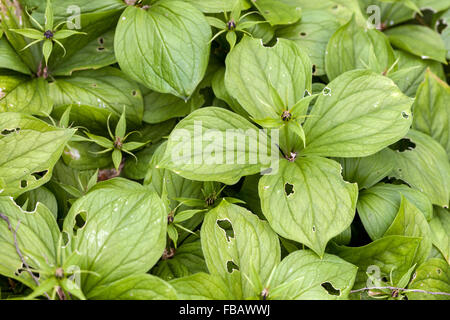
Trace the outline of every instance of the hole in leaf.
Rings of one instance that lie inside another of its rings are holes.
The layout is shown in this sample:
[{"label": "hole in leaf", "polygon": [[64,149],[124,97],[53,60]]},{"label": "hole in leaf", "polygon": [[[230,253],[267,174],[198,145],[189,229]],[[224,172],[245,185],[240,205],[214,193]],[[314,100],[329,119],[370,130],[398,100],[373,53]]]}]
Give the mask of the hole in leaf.
[{"label": "hole in leaf", "polygon": [[230,273],[232,273],[234,269],[235,270],[239,271],[239,268],[233,261],[229,260],[231,261],[227,261],[227,271]]},{"label": "hole in leaf", "polygon": [[335,296],[339,296],[341,293],[342,292],[338,289],[334,288],[332,284],[329,282],[325,282],[320,285],[328,292],[328,294]]},{"label": "hole in leaf", "polygon": [[300,36],[303,37],[304,37],[308,34],[305,32],[300,32]]},{"label": "hole in leaf", "polygon": [[402,114],[401,112],[403,118],[406,119],[410,118],[409,117],[409,114],[407,112],[403,111],[402,110]]},{"label": "hole in leaf", "polygon": [[440,275],[442,271],[442,270],[438,268],[436,271],[438,275],[439,274]]},{"label": "hole in leaf", "polygon": [[285,186],[285,192],[287,197],[288,195],[288,197],[295,192],[294,190],[294,186],[292,184],[286,183]]},{"label": "hole in leaf", "polygon": [[101,45],[105,44],[104,43],[104,39],[105,38],[102,37],[98,38],[98,43]]},{"label": "hole in leaf", "polygon": [[28,182],[25,180],[21,180],[20,185],[21,188],[26,188],[28,186]]},{"label": "hole in leaf", "polygon": [[98,46],[97,51],[101,52],[102,51],[106,49],[103,47],[99,47]]},{"label": "hole in leaf", "polygon": [[70,240],[70,238],[69,234],[65,231],[64,230],[61,234],[62,238],[62,246],[65,247],[69,244]]},{"label": "hole in leaf", "polygon": [[45,171],[35,172],[31,174],[37,179],[35,180],[39,180],[43,178],[48,172],[48,170],[43,170]]},{"label": "hole in leaf", "polygon": [[393,144],[389,147],[393,150],[395,150],[399,152],[410,151],[416,148],[416,144],[414,143],[409,139],[408,138],[404,138]]},{"label": "hole in leaf", "polygon": [[137,95],[137,91],[135,90],[133,90],[132,93],[133,96],[136,96]]},{"label": "hole in leaf", "polygon": [[78,230],[83,228],[85,226],[87,218],[87,212],[83,211],[82,211],[78,213],[77,213],[74,219],[75,221],[74,228],[73,226],[73,231],[74,235],[76,235]]},{"label": "hole in leaf", "polygon": [[316,227],[314,225],[312,228],[313,233],[314,232],[316,231]]},{"label": "hole in leaf", "polygon": [[232,241],[230,239],[230,238],[234,238],[234,231],[232,225],[230,221],[226,219],[222,219],[224,220],[217,220],[217,222],[216,222],[219,227],[224,230],[228,242]]},{"label": "hole in leaf", "polygon": [[1,135],[5,136],[11,134],[11,133],[15,133],[20,131],[20,128],[17,128],[13,129],[5,129],[1,131]]},{"label": "hole in leaf", "polygon": [[313,64],[312,69],[312,73],[315,74],[317,70],[316,65]]}]

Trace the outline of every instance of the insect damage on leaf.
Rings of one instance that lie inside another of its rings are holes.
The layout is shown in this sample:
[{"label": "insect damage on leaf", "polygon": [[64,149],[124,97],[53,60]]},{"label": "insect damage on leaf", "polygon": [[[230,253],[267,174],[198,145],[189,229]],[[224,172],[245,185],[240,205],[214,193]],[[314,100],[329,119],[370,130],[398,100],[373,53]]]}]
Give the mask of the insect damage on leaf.
[{"label": "insect damage on leaf", "polygon": [[[450,166],[449,7],[444,1],[288,0],[146,0],[62,1],[0,0],[0,277],[0,299],[101,300],[208,300],[420,300],[449,299]],[[207,315],[209,309],[196,309],[196,316]]]}]

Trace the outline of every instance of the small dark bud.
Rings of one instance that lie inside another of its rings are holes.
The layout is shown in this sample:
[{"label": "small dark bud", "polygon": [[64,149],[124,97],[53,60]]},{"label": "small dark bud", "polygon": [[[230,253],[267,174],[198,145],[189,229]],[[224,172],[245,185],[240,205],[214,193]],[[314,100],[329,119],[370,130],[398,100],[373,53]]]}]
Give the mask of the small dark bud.
[{"label": "small dark bud", "polygon": [[233,20],[235,19],[231,19],[227,24],[228,31],[229,30],[234,30],[236,27],[236,22]]},{"label": "small dark bud", "polygon": [[281,116],[281,119],[284,121],[288,121],[292,118],[292,114],[288,111],[286,110],[285,112],[284,110]]},{"label": "small dark bud", "polygon": [[50,39],[53,38],[54,35],[52,31],[50,30],[48,30],[44,32],[44,37],[45,35],[46,39]]},{"label": "small dark bud", "polygon": [[57,268],[55,272],[55,274],[56,278],[61,279],[64,277],[64,270],[61,268]]},{"label": "small dark bud", "polygon": [[123,143],[120,137],[116,137],[116,139],[114,143],[115,148],[120,149],[122,148],[123,144]]},{"label": "small dark bud", "polygon": [[295,161],[297,157],[297,153],[295,152],[289,152],[291,153],[285,156],[287,157],[285,157],[288,161],[293,162]]}]

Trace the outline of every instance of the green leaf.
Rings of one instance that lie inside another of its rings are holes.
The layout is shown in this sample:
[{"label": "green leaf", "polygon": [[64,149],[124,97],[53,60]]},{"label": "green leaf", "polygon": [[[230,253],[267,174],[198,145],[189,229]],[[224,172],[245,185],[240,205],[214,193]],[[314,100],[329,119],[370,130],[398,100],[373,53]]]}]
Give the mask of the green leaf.
[{"label": "green leaf", "polygon": [[157,167],[157,165],[161,160],[166,150],[167,142],[164,142],[155,152],[149,164],[148,171],[144,180],[144,185],[157,192],[161,196],[165,190],[171,202],[170,209],[175,208],[178,202],[173,199],[182,197],[195,198],[201,198],[202,194],[201,188],[202,190],[203,182],[188,180],[172,172],[172,171]]},{"label": "green leaf", "polygon": [[[22,261],[19,256],[15,245],[13,232],[16,233],[18,247],[25,260],[31,268],[42,270],[51,267],[56,261],[57,249],[57,245],[60,234],[58,226],[55,219],[50,211],[43,204],[38,203],[32,212],[25,211],[17,205],[11,197],[6,197],[2,196],[0,199],[0,213],[8,219],[12,230],[9,230],[8,223],[2,218],[0,218],[0,249],[2,253],[2,258],[0,262],[0,274],[7,277],[21,281],[30,288],[34,288],[37,286],[29,274],[22,265]],[[47,277],[43,274],[40,280],[43,280]]]},{"label": "green leaf", "polygon": [[42,31],[30,28],[26,28],[22,29],[10,29],[10,31],[12,31],[16,33],[31,39],[38,40],[44,40],[45,38],[44,34]]},{"label": "green leaf", "polygon": [[430,222],[431,234],[431,238],[434,246],[439,249],[442,254],[446,260],[449,265],[450,263],[450,212],[446,209],[435,207],[433,219]]},{"label": "green leaf", "polygon": [[0,157],[0,195],[6,195],[17,196],[25,192],[36,188],[44,184],[50,180],[53,167],[61,155],[65,145],[69,140],[76,130],[60,129],[51,126],[42,121],[27,115],[7,112],[5,113],[0,113],[0,150],[2,150]]},{"label": "green leaf", "polygon": [[303,127],[305,131],[308,144],[301,154],[341,157],[362,157],[371,155],[379,151],[402,138],[408,131],[412,121],[410,114],[412,100],[404,95],[391,80],[368,70],[356,70],[345,73],[334,80],[324,89],[323,94],[319,97]]},{"label": "green leaf", "polygon": [[193,275],[173,280],[169,283],[174,287],[177,292],[179,299],[188,300],[188,299],[197,300],[231,300],[239,298],[234,296],[222,278],[218,276],[205,273],[198,273]]},{"label": "green leaf", "polygon": [[199,240],[192,242],[184,243],[175,250],[175,255],[171,258],[166,260],[162,260],[152,269],[152,273],[166,281],[187,276],[201,272],[208,272],[207,267],[203,257],[203,254],[201,246],[201,242]]},{"label": "green leaf", "polygon": [[[334,245],[330,252],[351,263],[358,267],[358,271],[353,289],[357,289],[374,286],[368,278],[368,273],[375,277],[379,281],[384,277],[389,278],[392,271],[392,281],[395,286],[405,273],[413,266],[417,248],[422,240],[418,238],[394,235],[381,238],[367,245],[360,247],[352,247],[338,246]],[[355,293],[350,296],[357,299],[363,293]]]},{"label": "green leaf", "polygon": [[30,69],[28,67],[22,60],[18,54],[14,50],[5,38],[0,38],[0,68],[10,69],[16,71],[29,75],[31,75]]},{"label": "green leaf", "polygon": [[[160,1],[146,10],[129,6],[122,15],[117,26],[114,45],[117,59],[122,69],[132,78],[144,84],[153,90],[163,93],[170,93],[184,99],[190,97],[204,76],[207,67],[209,54],[209,41],[211,37],[211,30],[208,23],[202,13],[188,3],[177,1]],[[187,40],[190,45],[185,45]]]},{"label": "green leaf", "polygon": [[122,161],[122,152],[120,150],[116,149],[114,149],[112,153],[112,158],[114,166],[114,168],[117,170],[115,171],[119,171],[119,167]]},{"label": "green leaf", "polygon": [[46,65],[48,65],[48,61],[53,49],[53,42],[50,40],[44,40],[42,48],[43,53]]},{"label": "green leaf", "polygon": [[403,25],[387,30],[386,34],[393,45],[397,47],[424,59],[432,59],[446,64],[446,57],[447,51],[443,41],[437,32],[427,27],[418,25]]},{"label": "green leaf", "polygon": [[53,39],[58,40],[60,40],[65,39],[74,35],[77,35],[86,34],[86,33],[73,30],[69,30],[65,29],[59,31],[54,34]]},{"label": "green leaf", "polygon": [[250,5],[247,0],[223,0],[219,1],[215,0],[185,0],[183,1],[191,4],[203,12],[208,13],[215,13],[226,12],[231,11],[234,7],[236,2],[240,2],[240,7],[242,10],[247,9],[251,6]]},{"label": "green leaf", "polygon": [[227,90],[254,119],[278,118],[284,110],[283,106],[275,105],[270,92],[270,85],[273,85],[286,106],[290,107],[303,98],[306,90],[311,91],[311,81],[312,67],[308,56],[292,41],[281,39],[272,47],[263,47],[261,40],[245,37],[227,57],[226,62],[225,85]]},{"label": "green leaf", "polygon": [[301,7],[297,5],[296,0],[252,0],[253,5],[257,8],[266,20],[272,25],[292,24],[299,20],[301,16]]},{"label": "green leaf", "polygon": [[87,43],[84,47],[79,49],[76,53],[72,54],[68,53],[64,59],[53,67],[52,73],[53,75],[64,76],[70,75],[75,71],[90,69],[97,69],[116,63],[116,59],[114,53],[114,30],[111,30],[94,39]]},{"label": "green leaf", "polygon": [[450,88],[448,84],[440,79],[428,69],[425,76],[425,80],[420,86],[417,92],[417,96],[413,108],[414,117],[413,120],[413,128],[427,134],[432,137],[442,145],[446,149],[448,158],[450,159],[450,104],[448,103],[450,100]]},{"label": "green leaf", "polygon": [[138,85],[127,78],[122,72],[115,68],[108,67],[99,70],[91,71],[83,71],[74,73],[72,77],[59,78],[50,85],[50,93],[54,100],[55,104],[55,113],[58,115],[63,113],[68,106],[72,106],[71,115],[71,120],[80,125],[86,126],[90,129],[105,130],[108,116],[111,114],[118,119],[122,113],[125,105],[127,112],[127,120],[129,124],[135,126],[140,125],[143,115],[143,98]]},{"label": "green leaf", "polygon": [[148,274],[137,275],[127,276],[119,280],[109,284],[106,289],[89,298],[99,300],[173,300],[177,299],[177,294],[174,288],[170,284],[159,278]]},{"label": "green leaf", "polygon": [[326,48],[330,38],[340,25],[336,17],[331,12],[320,10],[303,10],[303,16],[300,21],[292,25],[282,27],[277,30],[277,36],[294,41],[298,46],[308,54],[315,69],[314,75],[325,75],[325,56]]},{"label": "green leaf", "polygon": [[202,106],[205,100],[201,94],[197,91],[192,95],[188,101],[186,101],[170,94],[165,94],[153,91],[152,91],[144,96],[144,112],[143,121],[152,124],[159,123],[177,117],[183,117]]},{"label": "green leaf", "polygon": [[[255,287],[256,283],[252,283],[248,280],[255,273],[262,284],[267,281],[273,269],[280,262],[280,247],[278,237],[272,230],[267,222],[261,220],[255,215],[243,208],[229,203],[224,200],[218,206],[206,214],[201,231],[202,247],[208,269],[212,275],[218,275],[227,283],[235,298],[246,298],[262,292],[262,288]],[[234,264],[235,268],[231,269]]]},{"label": "green leaf", "polygon": [[304,157],[292,162],[280,160],[279,172],[273,175],[266,175],[261,178],[259,184],[259,193],[261,200],[262,211],[273,229],[284,238],[297,241],[307,246],[320,256],[323,257],[326,246],[329,240],[343,231],[349,226],[353,220],[358,192],[357,185],[345,182],[340,174],[341,166],[334,161],[318,157]]},{"label": "green leaf", "polygon": [[[275,272],[271,281],[269,291],[268,299],[293,300],[336,300],[347,299],[356,277],[357,267],[333,255],[327,254],[321,259],[314,252],[307,250],[298,250],[289,255],[280,263]],[[330,286],[338,292],[330,292],[325,288],[325,284],[332,285]]]},{"label": "green leaf", "polygon": [[431,292],[436,292],[447,293],[447,295],[440,295],[417,292],[408,292],[407,296],[409,300],[450,300],[448,294],[450,291],[450,269],[449,264],[444,261],[444,260],[433,258],[423,264],[416,270],[415,275],[408,288],[412,290],[416,289]]},{"label": "green leaf", "polygon": [[11,91],[4,98],[0,100],[0,112],[19,112],[33,115],[48,116],[51,112],[53,107],[53,103],[52,99],[49,95],[49,86],[47,81],[42,78],[36,78],[22,83],[17,86]]},{"label": "green leaf", "polygon": [[386,148],[368,157],[356,158],[339,158],[335,159],[343,166],[343,173],[344,180],[357,183],[360,190],[363,189],[367,189],[373,186],[389,175],[394,167],[393,161],[395,152],[388,148]]},{"label": "green leaf", "polygon": [[254,174],[261,171],[264,165],[269,166],[271,161],[278,161],[278,149],[272,144],[268,149],[267,135],[242,117],[230,111],[215,107],[210,107],[197,110],[181,121],[172,132],[169,138],[165,154],[158,166],[172,170],[176,173],[188,179],[204,181],[217,181],[229,184],[235,184],[242,176]]},{"label": "green leaf", "polygon": [[63,153],[62,157],[65,163],[71,167],[75,169],[82,170],[94,170],[98,168],[104,168],[111,165],[111,154],[98,154],[105,149],[92,142],[71,142],[66,147]]},{"label": "green leaf", "polygon": [[422,238],[422,239],[417,249],[416,255],[413,262],[419,265],[426,261],[430,253],[432,245],[431,238],[431,230],[425,217],[419,209],[410,202],[403,196],[402,197],[401,204],[396,217],[389,228],[383,236],[395,235],[399,235]]},{"label": "green leaf", "polygon": [[57,219],[58,211],[58,207],[57,200],[54,194],[43,186],[38,188],[21,195],[22,196],[15,200],[20,203],[24,203],[26,201],[27,205],[25,209],[28,211],[31,211],[35,209],[38,203],[44,204],[52,213],[55,219]]},{"label": "green leaf", "polygon": [[440,78],[445,80],[445,76],[443,70],[443,65],[437,61],[431,60],[425,60],[406,52],[399,50],[395,51],[398,62],[398,71],[389,74],[389,76],[399,87],[405,94],[413,98],[416,96],[416,92],[418,88],[422,83],[425,77],[428,68]]},{"label": "green leaf", "polygon": [[433,204],[448,207],[449,203],[450,183],[450,166],[446,152],[441,145],[429,136],[420,132],[411,129],[405,138],[408,142],[413,144],[411,148],[400,152],[396,152],[395,163],[395,167],[391,174],[391,176],[404,181],[414,188],[419,190],[427,195]]},{"label": "green leaf", "polygon": [[212,82],[212,88],[216,97],[226,102],[231,109],[238,114],[248,119],[248,114],[240,105],[229,93],[225,85],[225,69],[226,68],[222,67],[216,71],[213,77]]},{"label": "green leaf", "polygon": [[46,0],[45,19],[45,30],[52,30],[54,25],[53,24],[54,19],[53,10],[52,0]]},{"label": "green leaf", "polygon": [[86,134],[92,141],[101,146],[104,148],[112,148],[114,147],[114,143],[110,140],[104,137],[95,135],[88,132],[86,132]]},{"label": "green leaf", "polygon": [[98,184],[85,196],[77,200],[71,208],[64,222],[64,231],[72,236],[77,216],[81,215],[86,221],[84,226],[76,231],[71,240],[71,249],[81,254],[79,265],[81,270],[94,271],[100,275],[87,274],[82,276],[82,288],[87,298],[94,296],[114,282],[124,277],[141,274],[149,270],[160,258],[164,249],[167,223],[166,210],[163,203],[155,193],[134,182],[120,178],[116,178]]},{"label": "green leaf", "polygon": [[426,220],[431,220],[433,213],[432,205],[427,196],[418,190],[412,189],[405,185],[397,185],[380,183],[366,190],[361,191],[357,204],[357,210],[365,229],[372,240],[376,240],[382,237],[394,220],[401,207],[401,202],[403,196],[422,213]]},{"label": "green leaf", "polygon": [[[24,38],[25,37],[11,30],[14,29],[19,29],[31,27],[28,16],[24,14],[22,10],[16,10],[15,5],[6,5],[3,0],[0,7],[0,11],[2,30],[11,45],[31,71],[36,72],[41,58],[37,45],[26,50],[22,49],[30,44],[31,40]],[[43,33],[41,33],[41,34],[43,38]]]},{"label": "green leaf", "polygon": [[119,119],[119,121],[116,126],[115,131],[115,137],[119,137],[122,138],[125,136],[126,132],[126,115],[125,108],[124,108]]},{"label": "green leaf", "polygon": [[386,36],[378,30],[360,27],[356,21],[355,16],[347,24],[339,28],[333,35],[328,43],[325,55],[325,68],[329,79],[332,80],[336,78],[347,71],[358,69],[369,69],[379,74],[386,72],[395,62],[394,52]]}]

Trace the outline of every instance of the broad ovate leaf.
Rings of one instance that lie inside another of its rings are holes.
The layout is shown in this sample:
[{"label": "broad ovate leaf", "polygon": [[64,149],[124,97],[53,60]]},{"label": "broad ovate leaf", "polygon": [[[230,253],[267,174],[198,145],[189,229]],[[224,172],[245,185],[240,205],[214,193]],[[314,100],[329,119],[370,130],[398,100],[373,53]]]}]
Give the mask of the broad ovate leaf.
[{"label": "broad ovate leaf", "polygon": [[366,28],[359,26],[354,17],[347,24],[339,28],[333,35],[328,43],[325,54],[325,65],[327,76],[331,81],[347,71],[357,69],[370,69],[380,74],[388,71],[395,61],[394,52],[386,36],[378,30]]},{"label": "broad ovate leaf", "polygon": [[441,62],[442,63],[446,63],[447,50],[443,41],[438,33],[432,29],[426,26],[408,24],[400,26],[387,30],[386,33],[391,43],[397,47],[424,59],[429,59]]},{"label": "broad ovate leaf", "polygon": [[75,132],[73,129],[61,129],[51,126],[46,123],[31,116],[17,113],[7,112],[0,114],[0,150],[3,150],[0,154],[0,195],[4,195],[17,196],[23,193],[36,188],[44,184],[50,180],[52,173],[53,167],[60,157],[66,144]]},{"label": "broad ovate leaf", "polygon": [[395,153],[395,166],[391,176],[404,181],[414,188],[419,190],[428,196],[432,203],[444,207],[448,207],[449,203],[450,183],[450,164],[446,152],[442,146],[428,135],[415,130],[410,130],[405,138],[408,143],[412,145],[406,149]]},{"label": "broad ovate leaf", "polygon": [[262,288],[255,288],[258,282],[265,284],[273,270],[280,261],[280,247],[278,238],[267,222],[261,220],[255,215],[243,208],[223,200],[218,206],[206,214],[201,231],[202,247],[206,263],[211,274],[219,276],[226,282],[236,298],[240,299],[254,296],[261,292]]},{"label": "broad ovate leaf", "polygon": [[319,97],[304,125],[307,143],[306,148],[302,150],[300,154],[341,157],[362,157],[371,155],[379,151],[402,138],[408,131],[412,122],[411,107],[413,100],[404,95],[393,82],[388,78],[368,70],[353,70],[345,73],[331,82]]},{"label": "broad ovate leaf", "polygon": [[102,300],[177,300],[177,294],[174,288],[168,283],[158,277],[147,274],[137,275],[127,276],[108,285],[105,289],[96,295],[91,297],[91,299]]},{"label": "broad ovate leaf", "polygon": [[430,253],[432,245],[431,236],[431,230],[425,217],[421,211],[403,196],[402,197],[401,204],[397,215],[389,228],[383,236],[395,235],[399,235],[422,238],[422,239],[418,247],[414,261],[418,265],[426,261]]},{"label": "broad ovate leaf", "polygon": [[[153,192],[137,183],[120,178],[116,178],[98,184],[85,196],[78,199],[71,208],[64,222],[64,231],[71,235],[70,244],[72,250],[78,252],[81,256],[79,263],[80,269],[98,273],[82,275],[81,287],[88,298],[97,294],[114,282],[127,276],[145,273],[158,261],[164,251],[167,222],[166,208],[160,198]],[[78,214],[85,222],[84,226],[74,231]]]},{"label": "broad ovate leaf", "polygon": [[446,149],[448,158],[450,158],[450,88],[448,84],[439,78],[428,69],[425,76],[425,80],[420,86],[417,92],[417,96],[413,108],[413,112],[414,116],[413,121],[413,128],[427,134],[432,137],[442,145]]},{"label": "broad ovate leaf", "polygon": [[225,109],[214,107],[207,107],[195,111],[178,123],[169,138],[164,156],[158,166],[169,169],[188,179],[203,181],[217,181],[229,184],[234,184],[243,176],[250,175],[260,172],[269,167],[270,164],[278,160],[278,150],[272,138],[242,117]]},{"label": "broad ovate leaf", "polygon": [[157,276],[167,281],[172,279],[184,277],[201,272],[208,272],[207,267],[204,259],[200,240],[187,243],[184,243],[176,249],[175,255],[171,258],[166,260],[162,260],[153,268],[152,273]]},{"label": "broad ovate leaf", "polygon": [[[2,196],[0,199],[0,250],[2,253],[2,258],[0,261],[0,273],[4,276],[18,280],[32,288],[36,287],[36,284],[24,267],[21,259],[17,251],[18,248],[27,264],[32,268],[39,270],[47,268],[56,262],[58,240],[60,235],[59,228],[53,215],[45,206],[40,203],[37,204],[33,211],[26,211],[19,207],[11,197],[6,197]],[[17,247],[15,243],[14,234],[16,235]],[[47,275],[42,275],[43,280]]]},{"label": "broad ovate leaf", "polygon": [[247,9],[251,6],[247,0],[223,0],[219,1],[215,0],[185,0],[183,1],[191,4],[200,10],[205,13],[214,13],[227,12],[232,11],[235,7],[236,3],[239,2],[240,8],[243,10]]},{"label": "broad ovate leaf", "polygon": [[160,123],[169,119],[186,116],[186,115],[202,106],[204,102],[203,96],[197,91],[186,101],[178,97],[171,94],[166,94],[152,91],[144,96],[144,112],[143,121],[151,124]]},{"label": "broad ovate leaf", "polygon": [[[380,280],[384,277],[391,281],[395,286],[402,277],[414,264],[417,249],[420,244],[421,238],[410,237],[395,235],[382,238],[361,247],[349,247],[333,245],[330,251],[345,260],[357,266],[358,271],[353,289],[357,289],[374,286],[373,282],[368,277],[368,273]],[[353,293],[350,297],[355,298],[365,295],[363,293]],[[389,277],[392,273],[392,278]]]},{"label": "broad ovate leaf", "polygon": [[40,78],[37,78],[21,83],[11,91],[2,99],[0,98],[0,112],[19,112],[27,114],[43,116],[48,116],[52,110],[53,102],[49,94],[49,88],[47,80]]},{"label": "broad ovate leaf", "polygon": [[170,93],[184,99],[189,98],[205,74],[209,58],[210,47],[209,42],[212,36],[208,22],[200,11],[186,2],[162,0],[146,9],[131,6],[126,9],[120,18],[117,26],[114,46],[117,60],[123,71],[135,80],[142,83],[151,89],[163,93]]},{"label": "broad ovate leaf", "polygon": [[444,209],[439,207],[435,207],[433,219],[430,222],[431,233],[431,237],[433,244],[442,254],[448,263],[450,264],[450,213],[448,209]]},{"label": "broad ovate leaf", "polygon": [[285,258],[281,262],[274,273],[269,292],[269,299],[292,300],[339,300],[347,298],[354,283],[357,271],[357,267],[347,262],[336,256],[329,254],[325,254],[323,258],[319,258],[316,254],[309,250],[299,250],[290,254]]},{"label": "broad ovate leaf", "polygon": [[292,107],[305,96],[305,90],[311,91],[312,66],[307,54],[292,41],[279,38],[276,44],[272,47],[265,47],[259,39],[244,38],[226,58],[225,85],[230,95],[255,119],[280,118],[284,107],[276,104],[271,94],[271,86],[276,90],[286,107]]},{"label": "broad ovate leaf", "polygon": [[330,12],[321,10],[304,10],[301,20],[292,25],[282,27],[277,30],[277,36],[294,41],[299,47],[307,53],[313,65],[313,74],[318,76],[325,75],[325,58],[326,48],[330,38],[340,25],[335,15]]},{"label": "broad ovate leaf", "polygon": [[359,189],[366,189],[371,187],[389,175],[394,166],[393,159],[394,151],[388,148],[386,148],[370,156],[358,158],[340,158],[336,159],[343,166],[343,176],[346,181],[355,182],[358,184]]},{"label": "broad ovate leaf", "polygon": [[67,76],[71,75],[74,71],[78,71],[88,69],[98,69],[115,63],[116,59],[114,53],[114,37],[115,33],[113,30],[105,33],[97,38],[92,40],[74,54],[63,60],[52,70],[52,75]]},{"label": "broad ovate leaf", "polygon": [[239,297],[234,296],[227,284],[220,276],[201,272],[190,276],[177,279],[171,281],[170,284],[174,287],[177,292],[179,299],[184,300],[230,300],[239,299]]},{"label": "broad ovate leaf", "polygon": [[285,160],[280,160],[280,167],[277,174],[263,176],[259,181],[259,192],[263,214],[276,232],[283,237],[303,243],[319,255],[323,256],[328,241],[342,232],[350,225],[354,218],[358,189],[357,185],[348,183],[343,180],[341,174],[341,166],[335,161],[319,157],[302,157],[293,162]]},{"label": "broad ovate leaf", "polygon": [[31,75],[30,69],[28,67],[21,59],[20,57],[14,50],[8,42],[5,37],[0,38],[0,68],[3,68],[12,70],[26,74]]},{"label": "broad ovate leaf", "polygon": [[[411,300],[449,300],[450,286],[450,267],[448,263],[441,259],[433,258],[418,267],[412,280],[408,287],[412,291],[407,293],[408,299]],[[414,290],[418,290],[420,292],[414,292]],[[433,293],[441,293],[439,294],[432,294]],[[431,294],[426,292],[432,292]]]},{"label": "broad ovate leaf", "polygon": [[301,15],[301,8],[295,0],[250,0],[253,4],[260,12],[265,19],[267,21],[272,25],[279,25],[290,24],[294,23],[300,19]]},{"label": "broad ovate leaf", "polygon": [[426,220],[431,220],[433,213],[433,208],[431,203],[427,196],[421,192],[411,188],[406,185],[397,185],[380,183],[368,189],[361,191],[357,204],[358,213],[365,229],[372,240],[378,239],[382,237],[391,225],[401,208],[401,202],[403,197],[420,211]]},{"label": "broad ovate leaf", "polygon": [[50,85],[50,89],[55,105],[54,113],[60,117],[69,105],[71,107],[70,120],[76,123],[95,131],[101,130],[105,130],[107,118],[111,114],[114,119],[118,119],[123,112],[125,106],[127,121],[130,125],[137,125],[141,124],[144,109],[143,98],[138,85],[134,82],[130,80],[119,70],[115,68],[108,67],[97,70],[92,70],[82,71],[74,73],[72,77],[60,77]]}]

